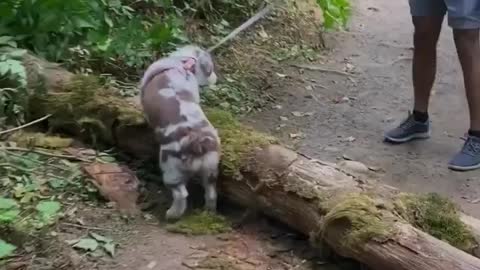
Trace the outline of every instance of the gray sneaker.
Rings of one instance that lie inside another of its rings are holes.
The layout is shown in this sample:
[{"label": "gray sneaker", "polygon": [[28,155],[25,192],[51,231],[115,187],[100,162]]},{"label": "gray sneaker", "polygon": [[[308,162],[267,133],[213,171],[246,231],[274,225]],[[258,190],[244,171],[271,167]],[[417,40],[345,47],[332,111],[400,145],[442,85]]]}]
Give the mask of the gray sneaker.
[{"label": "gray sneaker", "polygon": [[429,121],[424,122],[426,123],[419,122],[415,120],[413,114],[409,113],[407,119],[402,122],[399,126],[385,133],[384,137],[387,142],[396,143],[403,143],[408,142],[415,139],[426,139],[430,137],[430,125]]},{"label": "gray sneaker", "polygon": [[461,151],[455,155],[453,159],[449,163],[449,169],[457,171],[467,171],[476,169],[480,168],[480,138],[471,136],[468,136]]}]

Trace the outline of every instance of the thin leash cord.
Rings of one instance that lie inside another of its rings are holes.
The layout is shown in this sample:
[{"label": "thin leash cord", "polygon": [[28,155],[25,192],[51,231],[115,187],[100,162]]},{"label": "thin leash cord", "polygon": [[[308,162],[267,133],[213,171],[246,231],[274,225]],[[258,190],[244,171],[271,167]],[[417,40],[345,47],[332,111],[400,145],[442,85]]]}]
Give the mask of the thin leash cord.
[{"label": "thin leash cord", "polygon": [[225,43],[232,39],[247,28],[249,27],[272,11],[274,7],[274,5],[272,4],[268,4],[256,14],[233,31],[216,44],[208,49],[208,52],[212,52],[217,49]]}]

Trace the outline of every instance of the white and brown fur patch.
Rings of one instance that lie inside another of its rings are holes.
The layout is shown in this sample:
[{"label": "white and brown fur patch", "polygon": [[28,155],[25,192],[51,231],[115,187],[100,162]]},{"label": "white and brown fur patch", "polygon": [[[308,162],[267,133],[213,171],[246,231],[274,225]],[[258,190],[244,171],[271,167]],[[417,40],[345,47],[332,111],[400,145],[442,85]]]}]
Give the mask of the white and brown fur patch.
[{"label": "white and brown fur patch", "polygon": [[217,198],[216,183],[220,158],[220,140],[216,130],[211,124],[200,107],[199,86],[216,83],[216,78],[211,57],[208,53],[195,46],[186,46],[173,53],[168,57],[155,62],[146,70],[140,85],[142,106],[148,122],[155,131],[156,137],[160,145],[159,162],[163,175],[163,182],[172,191],[173,202],[166,214],[166,219],[176,219],[181,217],[186,209],[188,192],[186,188],[187,182],[193,177],[199,177],[205,189],[205,201],[207,209],[215,211]]}]

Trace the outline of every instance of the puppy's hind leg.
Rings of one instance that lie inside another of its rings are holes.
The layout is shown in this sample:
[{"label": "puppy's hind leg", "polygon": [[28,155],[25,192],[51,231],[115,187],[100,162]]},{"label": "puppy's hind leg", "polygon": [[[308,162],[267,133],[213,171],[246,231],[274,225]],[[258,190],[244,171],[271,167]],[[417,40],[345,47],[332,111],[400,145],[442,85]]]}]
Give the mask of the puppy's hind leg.
[{"label": "puppy's hind leg", "polygon": [[205,207],[208,211],[215,212],[216,212],[217,204],[217,199],[218,195],[217,194],[216,183],[218,176],[218,169],[214,169],[212,170],[203,170],[201,176],[202,186],[203,184],[205,195]]}]

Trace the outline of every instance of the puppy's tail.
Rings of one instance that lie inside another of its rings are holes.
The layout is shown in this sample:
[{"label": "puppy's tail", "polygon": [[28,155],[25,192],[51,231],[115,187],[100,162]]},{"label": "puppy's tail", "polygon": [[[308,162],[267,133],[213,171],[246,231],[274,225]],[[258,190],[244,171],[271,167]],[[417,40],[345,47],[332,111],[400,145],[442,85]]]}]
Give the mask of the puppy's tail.
[{"label": "puppy's tail", "polygon": [[185,142],[182,146],[182,151],[185,157],[190,157],[194,157],[193,158],[202,156],[209,152],[219,151],[219,143],[216,136],[210,131],[193,131],[188,137]]}]

